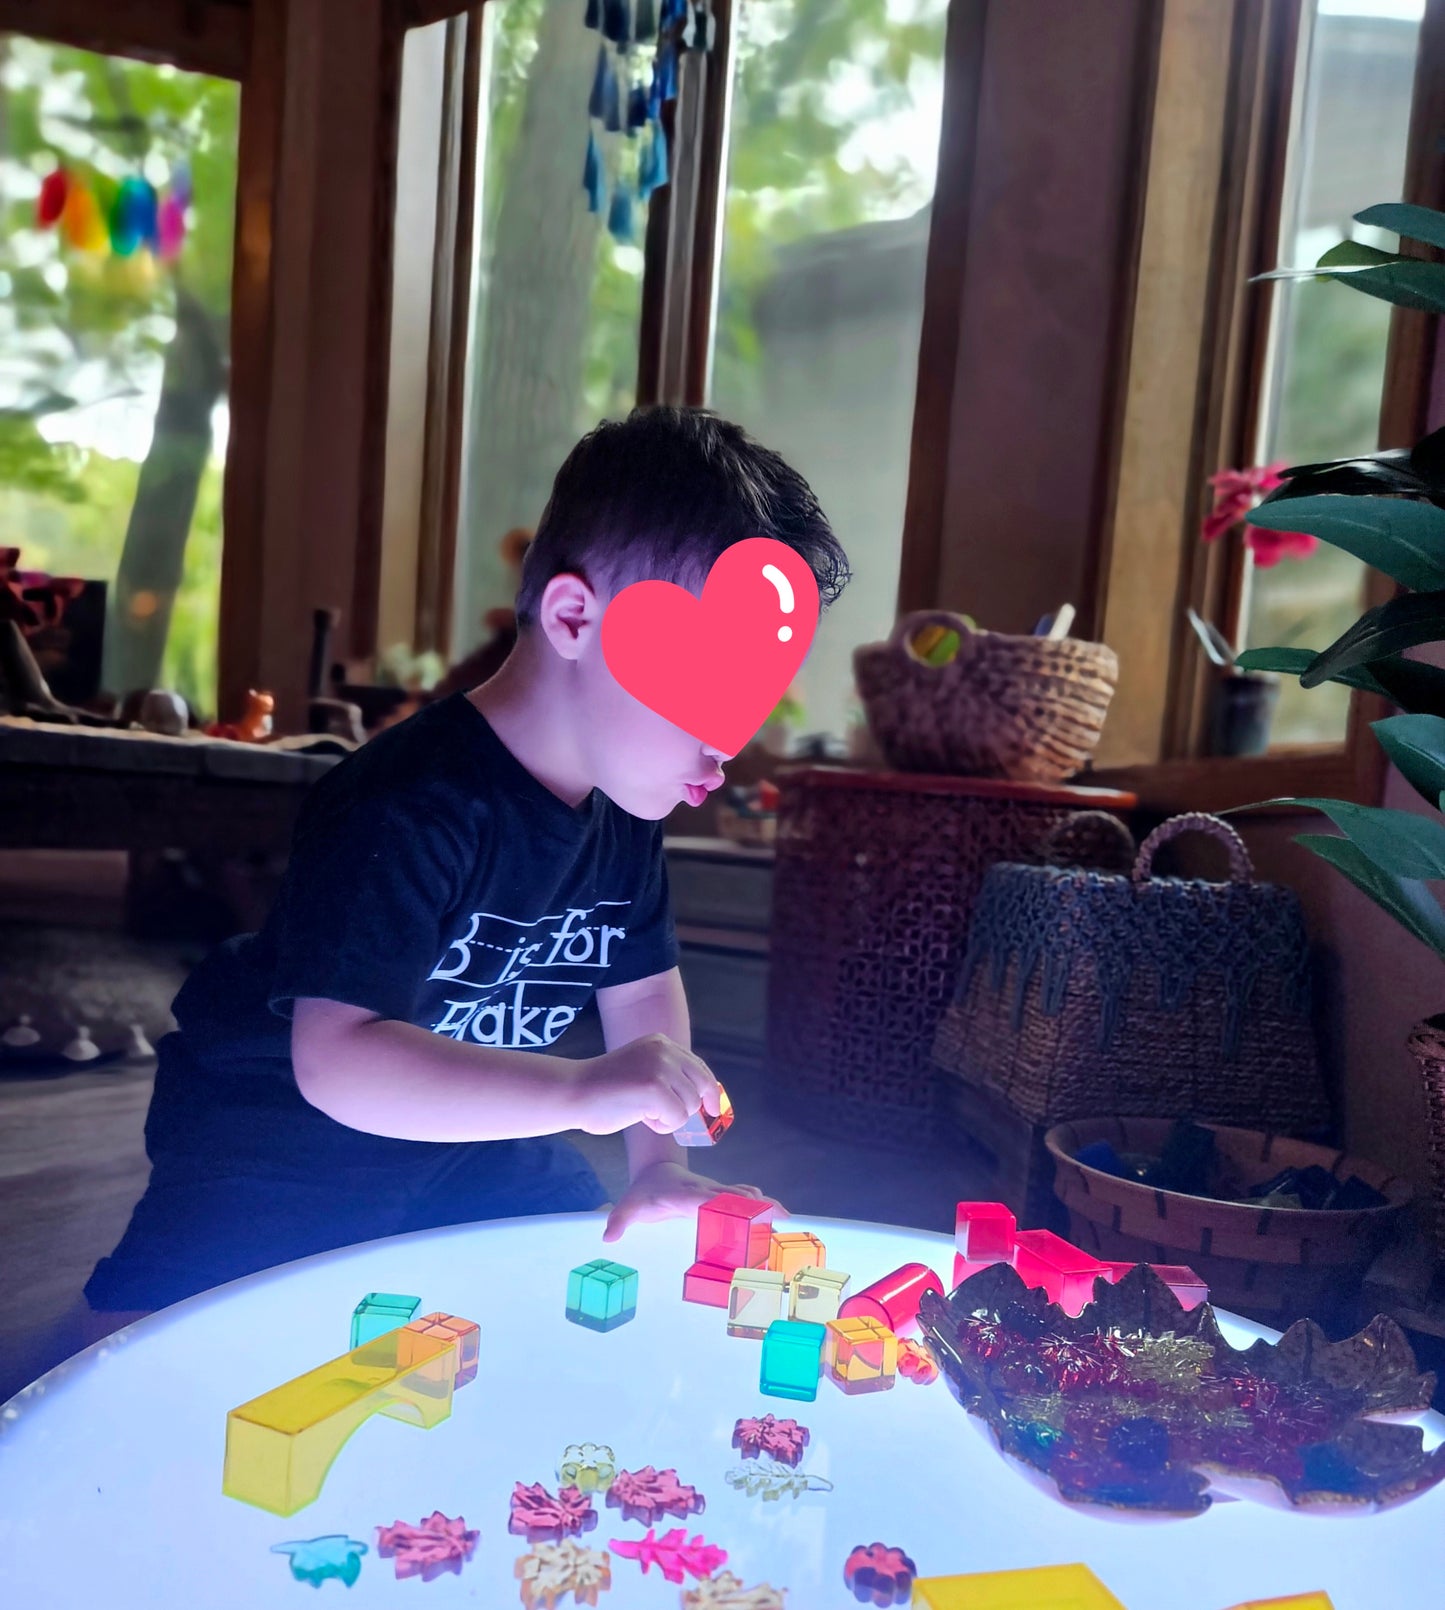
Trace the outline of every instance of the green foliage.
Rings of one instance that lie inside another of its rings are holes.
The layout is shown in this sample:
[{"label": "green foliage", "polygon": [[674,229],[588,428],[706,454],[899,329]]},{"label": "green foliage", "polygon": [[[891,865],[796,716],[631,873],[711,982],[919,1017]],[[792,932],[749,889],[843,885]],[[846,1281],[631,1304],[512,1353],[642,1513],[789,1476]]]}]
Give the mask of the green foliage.
[{"label": "green foliage", "polygon": [[[1281,491],[1247,518],[1261,527],[1305,531],[1379,569],[1411,591],[1365,614],[1318,656],[1299,649],[1267,648],[1241,657],[1243,668],[1291,671],[1305,688],[1332,681],[1387,695],[1406,712],[1373,725],[1377,738],[1401,772],[1437,814],[1393,810],[1313,797],[1279,802],[1319,811],[1331,818],[1344,837],[1303,834],[1296,840],[1330,863],[1410,933],[1445,959],[1445,915],[1429,886],[1445,876],[1445,725],[1445,670],[1407,658],[1407,650],[1445,640],[1445,512],[1438,506],[1445,491],[1445,432],[1436,432],[1407,453],[1397,451],[1295,469]],[[1316,269],[1369,298],[1437,314],[1445,312],[1445,266],[1347,241],[1323,254]],[[1359,213],[1357,221],[1445,247],[1445,212],[1388,203]],[[1291,271],[1283,277],[1307,277],[1307,271]]]},{"label": "green foliage", "polygon": [[[0,399],[0,507],[25,565],[112,581],[117,572],[136,493],[139,465],[75,446],[66,415],[74,409],[158,396],[164,355],[175,334],[176,284],[183,284],[209,316],[212,337],[224,355],[228,344],[239,92],[235,83],[13,36],[0,40],[0,335],[6,351],[6,392]],[[60,163],[86,175],[99,195],[133,173],[164,186],[181,160],[190,167],[195,201],[180,263],[144,281],[125,264],[68,252],[56,231],[36,228],[33,209],[41,178]],[[213,460],[203,477],[185,553],[184,581],[175,602],[164,665],[168,682],[204,711],[214,706],[220,562],[220,464]]]}]

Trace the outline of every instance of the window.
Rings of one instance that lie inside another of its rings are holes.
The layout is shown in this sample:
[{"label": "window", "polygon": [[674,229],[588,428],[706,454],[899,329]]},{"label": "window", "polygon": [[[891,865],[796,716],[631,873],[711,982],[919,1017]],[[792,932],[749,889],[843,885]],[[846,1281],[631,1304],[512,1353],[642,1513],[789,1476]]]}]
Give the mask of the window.
[{"label": "window", "polygon": [[855,579],[823,622],[797,688],[807,732],[844,735],[852,721],[852,648],[887,635],[894,621],[923,311],[924,279],[942,112],[946,0],[889,0],[886,5],[839,4],[839,0],[737,0],[734,75],[709,403],[789,459],[809,480],[851,560]]},{"label": "window", "polygon": [[482,101],[477,159],[477,222],[461,500],[454,588],[453,660],[464,658],[484,637],[487,611],[511,606],[517,585],[509,533],[535,528],[557,469],[577,437],[600,421],[629,412],[635,397],[642,302],[643,259],[640,218],[635,241],[618,241],[609,232],[605,215],[590,213],[581,188],[588,122],[587,107],[600,36],[585,26],[584,6],[530,0],[493,0],[483,11]]},{"label": "window", "polygon": [[[1288,265],[1312,264],[1327,247],[1350,236],[1393,248],[1394,239],[1352,223],[1352,215],[1375,202],[1398,199],[1404,176],[1410,107],[1424,0],[1311,0],[1304,17],[1280,233],[1279,260]],[[1376,450],[1391,308],[1336,284],[1278,282],[1275,286],[1271,338],[1262,403],[1257,461],[1311,462]],[[1347,555],[1323,545],[1307,560],[1251,569],[1245,581],[1245,644],[1324,648],[1346,629],[1360,612],[1363,566]],[[1349,712],[1349,691],[1333,684],[1306,692],[1285,678],[1273,728],[1273,746],[1343,743]]]},{"label": "window", "polygon": [[[202,714],[215,713],[221,541],[221,484],[227,432],[227,376],[239,86],[230,81],[4,34],[0,39],[0,498],[6,543],[21,548],[21,567],[104,583],[108,603],[89,624],[78,618],[55,680],[75,697],[97,692],[63,682],[66,654],[79,658],[104,622],[99,686],[117,695],[158,686],[174,687]],[[37,210],[43,191],[60,215],[43,228]]]}]

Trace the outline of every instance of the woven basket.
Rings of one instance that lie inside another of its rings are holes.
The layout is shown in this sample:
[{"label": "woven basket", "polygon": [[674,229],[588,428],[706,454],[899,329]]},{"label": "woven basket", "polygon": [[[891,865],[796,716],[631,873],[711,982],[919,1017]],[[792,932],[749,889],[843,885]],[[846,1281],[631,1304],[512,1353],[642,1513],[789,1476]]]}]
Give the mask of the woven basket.
[{"label": "woven basket", "polygon": [[[768,1062],[775,1099],[818,1131],[861,1142],[915,1148],[932,1140],[939,1078],[930,1056],[940,1018],[955,988],[975,897],[991,864],[1030,855],[1048,831],[1091,801],[1091,791],[818,768],[783,773],[773,882],[768,997]],[[1107,794],[1103,802],[1127,809],[1131,797]]]},{"label": "woven basket", "polygon": [[[994,1091],[1012,1110],[1040,1125],[1105,1111],[1128,1116],[1187,1117],[1318,1137],[1328,1130],[1329,1110],[1319,1069],[1312,1017],[1312,968],[1302,914],[1292,890],[1253,882],[1248,854],[1237,833],[1215,818],[1187,814],[1164,824],[1143,843],[1130,876],[1048,866],[1002,865],[992,868],[978,898],[955,999],[943,1017],[935,1045],[935,1060],[965,1083]],[[1191,829],[1222,838],[1232,858],[1229,883],[1152,877],[1153,855],[1164,843]]]},{"label": "woven basket", "polygon": [[[1113,650],[1101,644],[973,631],[962,617],[942,611],[925,611],[901,617],[886,643],[861,646],[854,653],[855,676],[870,728],[889,763],[898,770],[1052,783],[1070,777],[1084,766],[1094,751],[1115,690],[1119,665]],[[957,658],[941,666],[928,665],[908,647],[919,628],[930,623],[943,624],[960,634]]]},{"label": "woven basket", "polygon": [[1120,1153],[1160,1154],[1173,1123],[1169,1119],[1108,1118],[1076,1121],[1053,1127],[1044,1139],[1055,1165],[1055,1193],[1067,1209],[1071,1242],[1100,1258],[1188,1265],[1210,1285],[1211,1302],[1270,1324],[1327,1312],[1351,1291],[1397,1228],[1412,1196],[1408,1183],[1373,1163],[1328,1148],[1245,1129],[1213,1125],[1217,1146],[1246,1186],[1262,1183],[1286,1168],[1319,1165],[1341,1180],[1354,1174],[1387,1197],[1387,1206],[1344,1211],[1290,1209],[1190,1196],[1115,1177],[1075,1161],[1077,1152],[1094,1142],[1107,1141]]},{"label": "woven basket", "polygon": [[1416,1025],[1410,1035],[1408,1045],[1419,1066],[1425,1100],[1427,1151],[1432,1191],[1427,1216],[1428,1225],[1438,1257],[1445,1261],[1445,1016],[1424,1020]]}]

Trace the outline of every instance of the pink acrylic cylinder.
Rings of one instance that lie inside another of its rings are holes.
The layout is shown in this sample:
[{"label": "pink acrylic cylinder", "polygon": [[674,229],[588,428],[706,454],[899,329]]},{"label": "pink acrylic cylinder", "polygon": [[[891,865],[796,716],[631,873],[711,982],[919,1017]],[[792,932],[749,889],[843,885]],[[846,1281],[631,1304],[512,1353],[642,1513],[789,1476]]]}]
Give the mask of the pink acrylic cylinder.
[{"label": "pink acrylic cylinder", "polygon": [[902,1266],[846,1300],[839,1309],[839,1318],[865,1317],[873,1319],[897,1334],[916,1319],[923,1293],[929,1290],[944,1296],[943,1284],[938,1275],[922,1263],[910,1263]]}]

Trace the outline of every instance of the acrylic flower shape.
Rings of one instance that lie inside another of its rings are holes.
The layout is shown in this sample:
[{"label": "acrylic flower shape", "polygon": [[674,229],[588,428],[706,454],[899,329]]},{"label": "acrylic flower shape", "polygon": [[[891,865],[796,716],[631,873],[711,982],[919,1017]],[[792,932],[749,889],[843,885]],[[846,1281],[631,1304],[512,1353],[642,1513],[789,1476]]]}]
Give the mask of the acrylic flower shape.
[{"label": "acrylic flower shape", "polygon": [[689,1539],[685,1528],[674,1528],[659,1538],[651,1528],[641,1541],[612,1540],[609,1546],[618,1556],[638,1560],[645,1576],[655,1563],[666,1581],[682,1583],[686,1573],[700,1579],[710,1576],[726,1563],[728,1557],[725,1550],[706,1543],[701,1535]]},{"label": "acrylic flower shape", "polygon": [[[1205,542],[1216,541],[1238,526],[1261,499],[1283,483],[1285,466],[1283,462],[1242,470],[1225,470],[1211,477],[1209,483],[1214,492],[1214,506],[1202,523],[1201,536]],[[1306,558],[1317,549],[1318,539],[1305,533],[1267,530],[1247,526],[1244,539],[1258,567],[1268,568],[1287,558]]]},{"label": "acrylic flower shape", "polygon": [[675,1469],[659,1471],[649,1465],[636,1472],[620,1471],[607,1491],[607,1506],[622,1509],[624,1520],[635,1520],[650,1526],[667,1514],[682,1519],[704,1510],[706,1501],[694,1488],[679,1483]]},{"label": "acrylic flower shape", "polygon": [[682,1610],[785,1610],[784,1590],[775,1590],[767,1583],[748,1588],[730,1572],[725,1571],[714,1577],[704,1579],[693,1589],[685,1590],[682,1596]]},{"label": "acrylic flower shape", "polygon": [[526,1610],[554,1610],[558,1600],[570,1592],[576,1605],[597,1606],[599,1593],[611,1587],[610,1557],[606,1552],[589,1549],[572,1540],[559,1543],[541,1543],[515,1563],[514,1572],[521,1585],[520,1595]]},{"label": "acrylic flower shape", "polygon": [[529,1487],[519,1482],[514,1485],[508,1529],[512,1535],[525,1536],[530,1544],[545,1541],[557,1542],[590,1530],[597,1525],[597,1516],[590,1496],[573,1487],[562,1487],[554,1498],[540,1482]]},{"label": "acrylic flower shape", "polygon": [[378,1553],[382,1558],[395,1558],[395,1573],[398,1580],[420,1575],[423,1581],[432,1581],[445,1572],[460,1574],[462,1564],[471,1558],[479,1537],[479,1531],[466,1529],[464,1518],[449,1519],[438,1510],[416,1526],[399,1521],[390,1526],[377,1529]]},{"label": "acrylic flower shape", "polygon": [[850,1552],[844,1567],[845,1583],[860,1603],[871,1603],[879,1607],[907,1604],[912,1596],[912,1586],[917,1573],[916,1563],[900,1549],[877,1542],[866,1546],[858,1545]]},{"label": "acrylic flower shape", "polygon": [[785,1465],[796,1467],[809,1440],[809,1431],[795,1420],[775,1418],[771,1413],[758,1418],[741,1418],[736,1422],[731,1444],[746,1458],[756,1458],[765,1454]]}]

